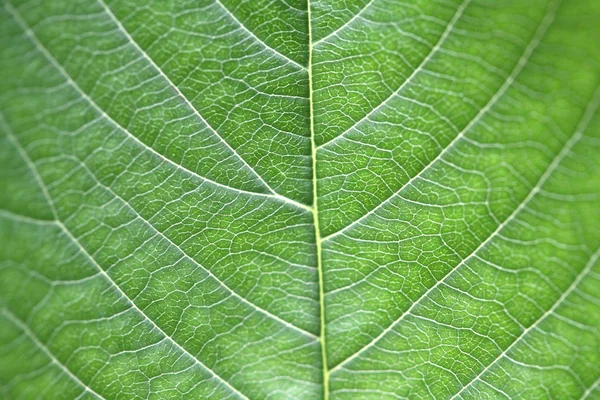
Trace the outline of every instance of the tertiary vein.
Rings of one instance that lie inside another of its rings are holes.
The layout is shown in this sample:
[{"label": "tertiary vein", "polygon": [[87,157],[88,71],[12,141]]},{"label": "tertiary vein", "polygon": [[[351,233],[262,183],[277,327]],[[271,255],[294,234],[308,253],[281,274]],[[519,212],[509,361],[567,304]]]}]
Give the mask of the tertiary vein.
[{"label": "tertiary vein", "polygon": [[55,222],[62,231],[87,259],[97,268],[100,273],[115,289],[126,302],[130,304],[138,313],[145,320],[157,331],[170,341],[176,347],[195,362],[230,389],[233,393],[242,398],[248,399],[246,396],[206,365],[200,361],[198,357],[192,354],[178,343],[158,325],[141,309],[137,305],[110,276],[105,269],[101,267],[95,259],[64,224],[61,220],[55,206],[47,187],[33,162],[22,147],[19,142],[9,129],[4,122],[4,119],[0,113],[0,120],[3,124],[6,132],[9,138],[17,148],[21,156],[32,173],[46,200],[52,212]]},{"label": "tertiary vein", "polygon": [[402,320],[407,316],[411,314],[413,310],[439,286],[444,283],[451,276],[453,272],[466,263],[482,249],[493,239],[512,221],[524,210],[534,197],[538,194],[542,187],[565,157],[570,153],[572,148],[576,145],[583,136],[583,133],[598,107],[600,103],[600,88],[598,88],[587,109],[570,138],[566,142],[560,151],[553,159],[524,199],[520,202],[513,212],[484,240],[479,245],[479,246],[460,261],[455,267],[451,269],[431,287],[412,303],[412,305],[384,330],[358,351],[348,357],[337,365],[330,371],[331,373],[343,367],[372,347],[389,332]]}]

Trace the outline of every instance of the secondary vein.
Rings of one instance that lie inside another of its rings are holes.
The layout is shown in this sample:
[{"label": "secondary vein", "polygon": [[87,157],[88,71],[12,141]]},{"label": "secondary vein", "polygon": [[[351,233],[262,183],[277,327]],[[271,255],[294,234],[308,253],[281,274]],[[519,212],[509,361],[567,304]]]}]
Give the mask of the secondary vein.
[{"label": "secondary vein", "polygon": [[223,136],[201,115],[198,109],[193,105],[191,101],[171,79],[163,70],[137,42],[112,11],[112,9],[108,6],[104,0],[97,0],[108,16],[113,22],[121,33],[136,50],[153,68],[175,92],[184,103],[199,119],[205,126],[209,128],[224,146],[241,161],[248,170],[256,176],[256,177],[273,196],[280,196],[269,184],[241,155],[229,142],[225,140]]},{"label": "secondary vein", "polygon": [[152,327],[162,334],[164,337],[206,371],[220,381],[234,393],[237,397],[248,400],[248,398],[235,387],[205,364],[198,358],[177,342],[140,308],[128,294],[124,291],[98,262],[88,251],[77,238],[66,226],[60,218],[54,200],[50,194],[47,185],[42,178],[36,166],[18,140],[12,132],[6,128],[3,115],[0,112],[0,124],[4,125],[8,137],[18,149],[19,153],[32,173],[43,194],[51,210],[56,224],[69,240],[76,246],[83,256],[97,268],[99,272],[115,289],[124,300],[131,305],[142,318],[150,323]]}]

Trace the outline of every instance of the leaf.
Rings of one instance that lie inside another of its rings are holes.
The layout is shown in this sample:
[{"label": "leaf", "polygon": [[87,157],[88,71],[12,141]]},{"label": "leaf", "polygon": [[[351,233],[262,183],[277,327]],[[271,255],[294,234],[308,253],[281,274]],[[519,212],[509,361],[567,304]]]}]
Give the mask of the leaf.
[{"label": "leaf", "polygon": [[0,397],[8,399],[160,398],[257,399],[481,399],[494,398],[553,399],[600,398],[600,114],[600,2],[593,0],[498,0],[338,0],[224,0],[128,2],[111,0],[31,1],[5,0],[0,15],[1,244],[0,253]]}]

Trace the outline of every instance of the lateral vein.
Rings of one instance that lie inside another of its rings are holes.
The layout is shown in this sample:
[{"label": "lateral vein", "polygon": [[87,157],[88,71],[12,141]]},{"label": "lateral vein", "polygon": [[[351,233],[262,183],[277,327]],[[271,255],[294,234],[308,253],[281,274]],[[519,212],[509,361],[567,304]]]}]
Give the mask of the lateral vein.
[{"label": "lateral vein", "polygon": [[373,346],[390,331],[402,320],[413,311],[416,306],[440,285],[445,283],[446,279],[450,277],[452,273],[467,262],[474,256],[502,231],[510,222],[516,218],[535,196],[554,171],[562,161],[569,153],[574,145],[580,140],[586,127],[598,106],[600,102],[600,90],[597,90],[596,96],[593,100],[594,111],[587,111],[582,120],[571,137],[551,162],[542,175],[526,196],[509,216],[474,250],[464,258],[422,295],[414,301],[410,307],[398,318],[376,337],[358,351],[341,362],[330,371],[332,373],[345,365],[349,362],[357,357],[369,348]]},{"label": "lateral vein", "polygon": [[97,0],[98,2],[104,9],[107,14],[115,24],[119,30],[131,44],[139,53],[160,75],[173,89],[189,108],[220,140],[259,180],[274,196],[282,196],[275,191],[254,168],[249,165],[246,161],[204,118],[199,111],[166,74],[134,39],[114,14],[108,5],[102,0]]},{"label": "lateral vein", "polygon": [[[56,223],[73,244],[77,246],[81,253],[98,269],[101,274],[130,305],[147,321],[159,332],[185,354],[190,357],[210,374],[227,386],[234,394],[244,399],[250,400],[227,381],[203,363],[196,357],[178,343],[160,327],[142,310],[137,305],[108,274],[89,253],[64,224],[60,219],[52,198],[49,193],[48,189],[37,169],[35,165],[14,135],[11,131],[7,129],[7,134],[9,138],[17,147],[19,152],[32,172],[50,207],[54,216]],[[3,114],[0,114],[0,122],[4,122]]]},{"label": "lateral vein", "polygon": [[251,31],[236,17],[234,13],[229,10],[220,0],[215,0],[218,5],[226,12],[228,16],[238,24],[242,30],[243,30],[250,36],[264,47],[273,52],[277,56],[285,60],[303,71],[307,71],[307,68],[278,51],[268,45]]},{"label": "lateral vein", "polygon": [[553,314],[556,310],[564,301],[577,287],[583,279],[591,270],[600,256],[600,248],[598,248],[586,264],[582,271],[578,275],[569,287],[554,303],[550,309],[549,309],[532,324],[521,332],[521,334],[503,351],[486,367],[459,390],[450,400],[454,400],[456,398],[475,382],[481,379],[481,377],[501,359],[508,354],[511,349],[523,340],[529,332],[533,330],[548,317]]},{"label": "lateral vein", "polygon": [[68,376],[86,391],[98,398],[106,399],[99,394],[87,385],[62,363],[56,357],[49,349],[33,332],[25,323],[6,308],[0,309],[0,313],[4,315],[28,336],[36,345],[39,348],[50,358],[51,362],[57,366]]},{"label": "lateral vein", "polygon": [[485,105],[443,150],[415,175],[404,184],[395,192],[377,206],[353,222],[341,229],[327,236],[322,240],[328,240],[341,234],[359,223],[376,212],[391,201],[395,197],[416,180],[425,174],[435,163],[443,158],[465,135],[472,127],[476,125],[483,116],[487,114],[490,110],[514,82],[545,35],[554,18],[555,11],[560,1],[554,3],[555,7],[547,12],[536,32],[533,38],[527,46],[508,77]]},{"label": "lateral vein", "polygon": [[268,193],[263,193],[253,192],[229,186],[212,180],[184,167],[183,165],[177,163],[143,142],[136,136],[116,121],[101,108],[75,81],[61,64],[56,59],[39,39],[14,7],[7,1],[5,6],[8,12],[13,16],[15,20],[34,44],[36,49],[41,52],[44,56],[65,79],[70,86],[99,114],[111,124],[120,130],[144,149],[150,151],[154,156],[187,174],[221,188],[232,192],[260,197],[272,198],[289,204],[306,211],[312,212],[312,208],[308,206],[274,192]]},{"label": "lateral vein", "polygon": [[327,142],[323,143],[318,146],[318,149],[322,148],[333,143],[341,138],[349,132],[383,107],[409,84],[418,73],[422,71],[424,67],[438,51],[451,33],[466,8],[472,0],[464,0],[460,5],[435,45],[421,62],[396,90],[389,95],[385,100],[363,117],[356,122],[342,133]]}]

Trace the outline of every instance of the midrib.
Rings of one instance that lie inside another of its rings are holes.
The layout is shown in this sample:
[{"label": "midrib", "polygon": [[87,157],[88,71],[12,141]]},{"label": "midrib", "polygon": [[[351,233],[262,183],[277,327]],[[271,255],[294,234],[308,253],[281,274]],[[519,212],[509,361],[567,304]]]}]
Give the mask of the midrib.
[{"label": "midrib", "polygon": [[317,265],[319,284],[320,325],[319,340],[321,344],[322,368],[323,390],[323,399],[329,400],[329,375],[327,359],[325,328],[325,310],[323,276],[322,250],[321,245],[322,241],[319,225],[317,186],[317,149],[315,141],[314,118],[313,85],[312,75],[313,57],[312,23],[311,16],[311,5],[310,0],[307,1],[308,21],[309,54],[308,67],[309,91],[310,129],[312,169],[312,183],[313,201],[312,208],[313,222],[315,230],[315,236],[317,256]]}]

